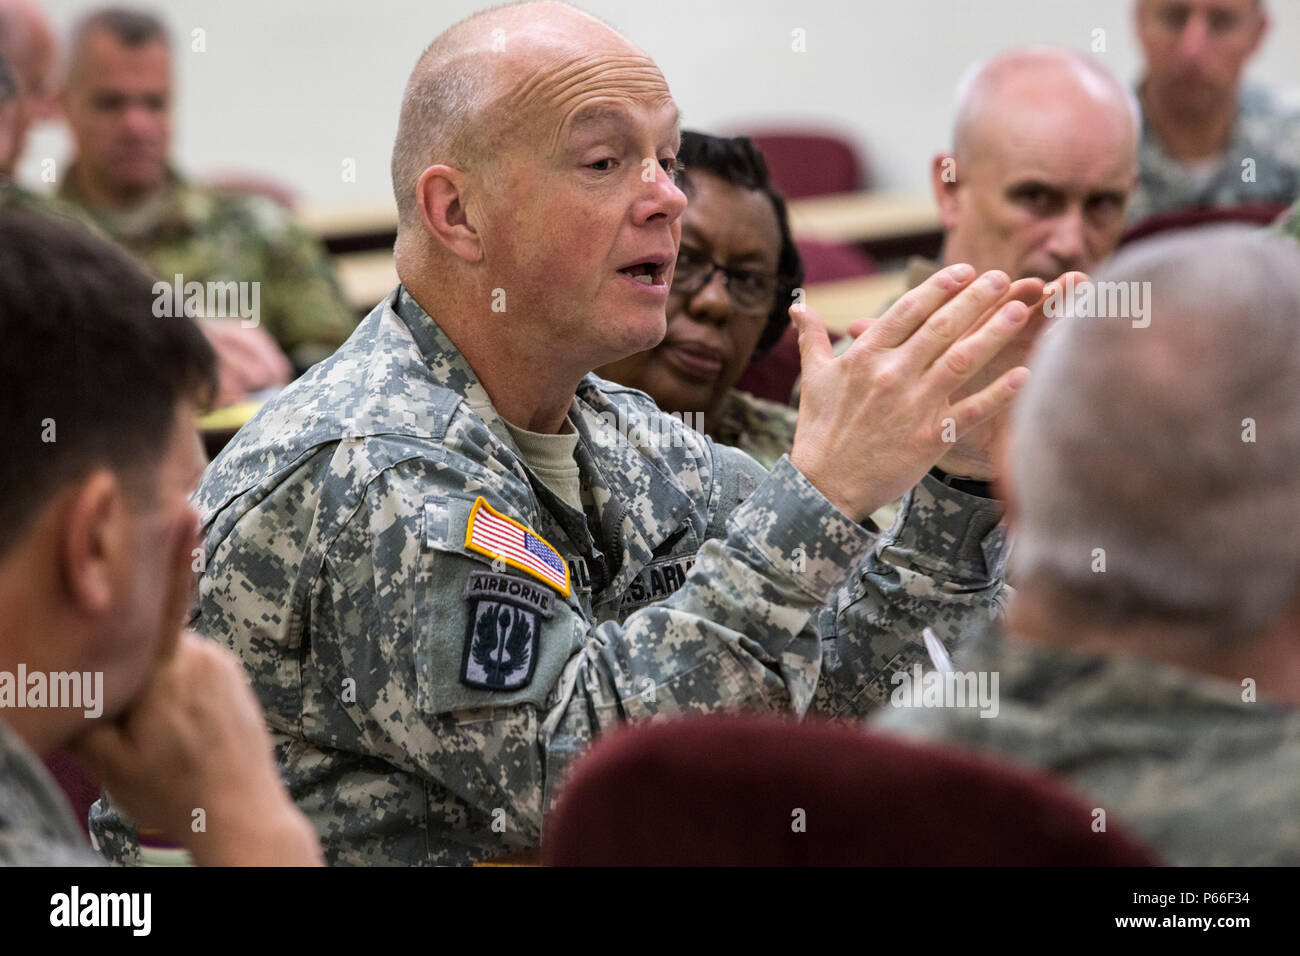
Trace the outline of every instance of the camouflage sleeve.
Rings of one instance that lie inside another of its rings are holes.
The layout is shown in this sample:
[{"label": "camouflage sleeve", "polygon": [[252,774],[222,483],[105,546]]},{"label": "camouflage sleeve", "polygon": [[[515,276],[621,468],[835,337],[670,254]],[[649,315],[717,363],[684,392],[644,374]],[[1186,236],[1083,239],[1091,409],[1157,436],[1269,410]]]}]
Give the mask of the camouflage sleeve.
[{"label": "camouflage sleeve", "polygon": [[[809,622],[868,550],[874,535],[836,510],[784,456],[743,502],[725,518],[726,536],[706,540],[684,585],[667,599],[631,614],[621,626],[609,621],[593,629],[582,652],[569,661],[561,677],[558,696],[542,730],[551,790],[565,764],[600,730],[624,720],[735,707],[805,711],[810,705],[820,667],[821,641]],[[725,472],[715,485],[728,484]]]},{"label": "camouflage sleeve", "polygon": [[300,371],[327,357],[346,340],[357,324],[357,315],[342,294],[326,252],[317,239],[286,218],[279,229],[267,233],[267,258],[264,315],[265,326]]},{"label": "camouflage sleeve", "polygon": [[818,712],[840,716],[862,716],[889,699],[894,674],[928,659],[921,632],[928,626],[950,651],[983,630],[989,620],[1000,615],[1008,593],[1003,574],[1009,547],[999,502],[970,495],[947,486],[927,475],[904,499],[898,518],[861,566],[819,616],[818,626],[825,642],[822,676],[813,707]]}]

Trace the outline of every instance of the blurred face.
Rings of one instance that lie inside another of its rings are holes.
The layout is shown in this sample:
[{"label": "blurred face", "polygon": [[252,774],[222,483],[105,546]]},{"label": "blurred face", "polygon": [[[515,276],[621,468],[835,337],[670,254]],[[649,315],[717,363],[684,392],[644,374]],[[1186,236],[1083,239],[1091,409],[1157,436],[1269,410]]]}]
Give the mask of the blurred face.
[{"label": "blurred face", "polygon": [[1259,47],[1268,21],[1258,0],[1141,0],[1138,7],[1138,32],[1146,60],[1146,93],[1171,106],[1194,114],[1230,101],[1235,97],[1245,63]]},{"label": "blurred face", "polygon": [[78,162],[84,173],[102,190],[126,200],[155,190],[164,183],[170,131],[170,56],[163,42],[150,42],[138,47],[126,47],[105,31],[90,35],[74,68],[64,98],[64,111],[78,148]]},{"label": "blurred face", "polygon": [[666,306],[686,199],[674,181],[675,154],[679,144],[677,110],[659,69],[644,55],[601,29],[586,32],[591,42],[574,48],[569,37],[530,54],[511,74],[517,82],[507,91],[505,112],[518,123],[495,171],[499,182],[481,191],[481,235],[490,281],[506,290],[508,311],[521,309],[526,321],[560,351],[556,358],[585,371],[655,344],[664,336]]},{"label": "blurred face", "polygon": [[[665,411],[703,413],[708,423],[749,362],[774,304],[781,240],[776,211],[766,195],[727,182],[707,172],[690,173],[690,201],[683,218],[680,256],[667,308],[667,334],[658,346],[599,369],[602,376],[647,391]],[[732,271],[730,277],[714,267],[715,263]]]},{"label": "blurred face", "polygon": [[181,402],[174,418],[169,443],[150,494],[128,494],[133,552],[124,563],[123,601],[108,625],[113,629],[98,649],[105,657],[106,714],[125,706],[140,690],[156,666],[169,654],[178,638],[180,621],[169,619],[174,610],[173,598],[180,576],[194,580],[189,549],[198,546],[198,539],[181,538],[197,529],[198,517],[189,500],[201,476],[204,461],[198,436],[193,403]]},{"label": "blurred face", "polygon": [[967,262],[979,270],[1001,269],[1014,278],[1038,277],[1048,281],[1069,270],[1091,271],[1114,250],[1123,232],[1125,204],[1136,182],[1136,141],[1131,119],[1123,111],[1098,105],[1074,109],[1051,100],[1046,108],[986,109],[983,115],[997,117],[999,129],[984,128],[976,135],[964,164],[958,160],[956,183],[944,180],[945,156],[935,162],[934,185],[947,238],[944,255],[948,263]]}]

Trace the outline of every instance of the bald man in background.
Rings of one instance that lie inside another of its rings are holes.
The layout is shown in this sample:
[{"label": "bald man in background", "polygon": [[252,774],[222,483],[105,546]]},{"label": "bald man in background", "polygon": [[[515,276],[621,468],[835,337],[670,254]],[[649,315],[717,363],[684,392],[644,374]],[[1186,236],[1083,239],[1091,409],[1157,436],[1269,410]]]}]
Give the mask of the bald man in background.
[{"label": "bald man in background", "polygon": [[[660,341],[686,198],[674,182],[679,114],[663,76],[648,55],[598,20],[559,2],[487,10],[448,29],[419,58],[403,100],[392,164],[399,225],[395,262],[401,283],[335,355],[264,408],[210,466],[199,492],[208,560],[195,627],[238,650],[267,709],[285,779],[320,833],[330,863],[467,863],[537,846],[544,811],[573,756],[604,729],[653,716],[746,707],[804,712],[827,683],[826,707],[850,713],[877,700],[878,641],[933,628],[950,638],[997,608],[1002,554],[997,501],[948,488],[925,474],[947,452],[943,420],[964,432],[1008,403],[1023,375],[1002,353],[1042,326],[1005,275],[956,266],[933,278],[879,322],[860,351],[835,360],[824,328],[811,312],[797,316],[808,383],[794,448],[769,474],[746,455],[714,443],[656,408],[642,393],[596,379],[591,370]],[[134,858],[134,838],[103,805],[91,816],[98,843],[117,860]],[[913,488],[891,539],[862,525],[871,510]],[[958,396],[970,376],[990,362],[1002,370],[990,387]],[[852,589],[853,612],[839,613],[839,588]]]},{"label": "bald man in background", "polygon": [[[907,285],[913,289],[947,265],[966,261],[980,270],[1000,269],[1015,279],[1051,280],[1093,270],[1114,251],[1123,233],[1125,208],[1137,179],[1138,117],[1133,97],[1106,68],[1084,54],[1063,48],[1032,47],[1006,52],[972,68],[958,85],[952,148],[933,158],[932,185],[945,235],[939,263],[917,257],[908,264]],[[971,477],[991,468],[987,461],[967,460],[968,475],[959,461],[948,461],[944,480],[963,488]],[[871,320],[858,320],[849,326],[850,336],[858,336]],[[835,345],[837,355],[848,350],[855,339],[846,337]],[[881,522],[893,513],[888,507],[876,516]],[[999,423],[991,422],[979,427],[989,434]],[[796,385],[795,402],[799,402],[802,382]]]},{"label": "bald man in background", "polygon": [[1143,119],[1139,187],[1129,208],[1129,222],[1184,209],[1264,203],[1288,203],[1300,196],[1300,110],[1282,110],[1264,88],[1243,86],[1243,73],[1268,33],[1269,17],[1263,0],[1136,0],[1137,33],[1145,56],[1145,70],[1138,87]]}]

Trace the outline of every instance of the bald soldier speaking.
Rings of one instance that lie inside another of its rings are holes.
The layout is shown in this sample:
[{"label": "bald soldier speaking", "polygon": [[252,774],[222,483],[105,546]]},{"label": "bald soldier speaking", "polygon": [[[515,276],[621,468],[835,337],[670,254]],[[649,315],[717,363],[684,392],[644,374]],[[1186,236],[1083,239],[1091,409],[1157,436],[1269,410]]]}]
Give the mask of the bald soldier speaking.
[{"label": "bald soldier speaking", "polygon": [[[570,7],[548,1],[485,11],[445,31],[420,57],[405,92],[392,167],[400,220],[395,260],[401,283],[336,353],[268,405],[211,465],[198,492],[206,558],[195,628],[238,651],[266,710],[289,791],[317,828],[331,864],[464,864],[538,846],[544,812],[568,763],[596,734],[627,720],[740,707],[806,712],[820,680],[819,704],[845,713],[876,699],[871,681],[888,670],[889,641],[917,640],[926,625],[953,641],[997,603],[1003,553],[997,502],[949,486],[926,471],[963,444],[944,441],[1005,408],[1028,372],[1000,365],[1041,322],[1004,275],[954,265],[909,293],[842,357],[833,359],[824,328],[812,313],[799,314],[806,387],[794,450],[770,472],[658,411],[644,394],[592,377],[591,370],[660,340],[685,201],[672,176],[679,137],[677,107],[654,61],[609,27]],[[91,817],[99,847],[113,859],[133,859],[131,832],[102,801]],[[889,537],[860,522],[911,487],[900,520]],[[963,388],[975,373],[995,379],[983,389]]]}]

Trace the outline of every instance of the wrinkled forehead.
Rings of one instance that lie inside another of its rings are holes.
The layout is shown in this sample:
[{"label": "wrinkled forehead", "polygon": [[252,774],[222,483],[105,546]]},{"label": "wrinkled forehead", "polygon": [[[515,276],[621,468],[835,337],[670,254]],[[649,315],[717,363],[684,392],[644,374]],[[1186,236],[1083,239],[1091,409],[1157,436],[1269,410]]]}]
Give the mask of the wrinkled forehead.
[{"label": "wrinkled forehead", "polygon": [[665,78],[651,57],[613,32],[581,36],[539,30],[527,36],[506,38],[507,45],[515,41],[497,66],[495,105],[518,126],[518,137],[527,137],[530,147],[543,146],[554,153],[578,132],[605,124],[633,123],[645,118],[677,127],[677,110]]},{"label": "wrinkled forehead", "polygon": [[1076,103],[1063,109],[1060,103],[1024,105],[1019,109],[1002,112],[995,123],[988,125],[976,136],[968,161],[977,175],[1004,182],[1029,176],[1036,176],[1066,184],[1090,187],[1113,185],[1113,180],[1125,178],[1135,169],[1137,141],[1131,118],[1122,108],[1095,102]]}]

